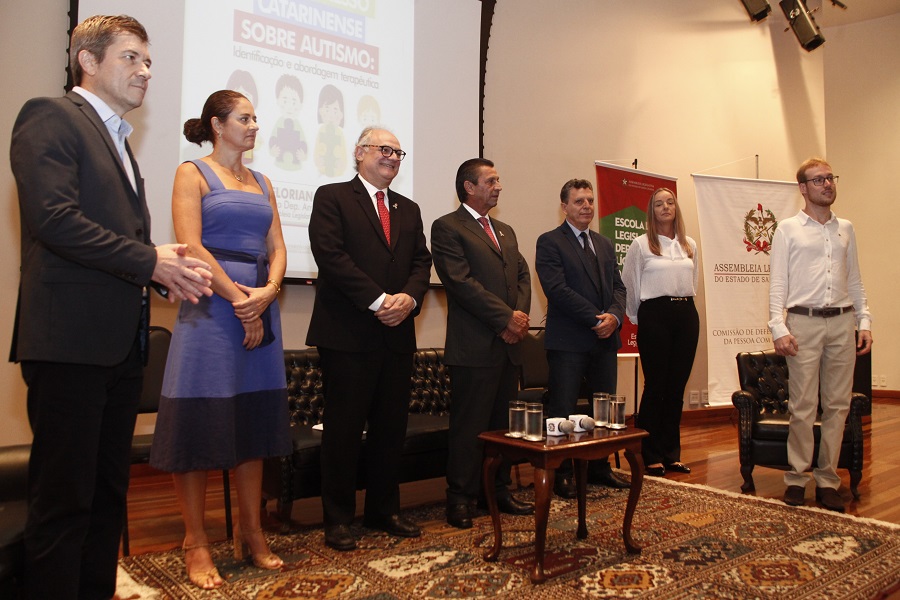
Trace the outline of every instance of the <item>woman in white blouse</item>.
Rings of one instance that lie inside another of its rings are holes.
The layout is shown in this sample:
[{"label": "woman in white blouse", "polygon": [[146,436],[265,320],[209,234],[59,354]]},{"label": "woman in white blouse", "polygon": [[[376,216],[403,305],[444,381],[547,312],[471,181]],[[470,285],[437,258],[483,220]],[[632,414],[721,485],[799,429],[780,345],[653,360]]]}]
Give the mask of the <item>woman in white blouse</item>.
[{"label": "woman in white blouse", "polygon": [[633,241],[625,257],[622,277],[627,289],[626,315],[638,326],[637,340],[644,378],[644,388],[638,414],[638,425],[651,434],[643,440],[642,452],[647,474],[662,477],[666,471],[688,473],[691,469],[680,461],[680,426],[684,392],[692,367],[699,335],[699,321],[693,298],[696,294],[699,269],[696,241],[686,235],[684,225],[675,194],[667,188],[659,188],[651,195],[647,212],[646,233]]}]

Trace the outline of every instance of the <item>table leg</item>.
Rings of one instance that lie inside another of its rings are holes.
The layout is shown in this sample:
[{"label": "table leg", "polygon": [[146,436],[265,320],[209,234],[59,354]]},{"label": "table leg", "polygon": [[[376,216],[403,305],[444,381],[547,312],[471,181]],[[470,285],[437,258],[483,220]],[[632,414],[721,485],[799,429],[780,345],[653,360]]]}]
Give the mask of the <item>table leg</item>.
[{"label": "table leg", "polygon": [[588,534],[586,523],[586,501],[587,473],[588,461],[580,459],[574,459],[574,471],[576,483],[577,499],[578,525],[576,535],[577,539],[585,539]]},{"label": "table leg", "polygon": [[535,493],[535,565],[530,578],[532,583],[537,584],[543,583],[546,579],[543,569],[547,527],[552,489],[555,473],[555,469],[546,469],[535,467],[534,471]]},{"label": "table leg", "polygon": [[623,525],[623,538],[626,548],[629,553],[640,553],[642,548],[633,541],[631,534],[631,527],[634,514],[641,492],[643,480],[644,466],[642,456],[639,451],[636,453],[629,449],[626,449],[624,454],[629,464],[631,472],[631,484]]},{"label": "table leg", "polygon": [[486,455],[483,465],[483,479],[482,483],[488,508],[491,516],[494,533],[494,546],[484,554],[483,558],[487,561],[495,561],[499,554],[502,544],[502,535],[500,514],[497,506],[495,478],[498,469],[502,461],[501,455]]}]

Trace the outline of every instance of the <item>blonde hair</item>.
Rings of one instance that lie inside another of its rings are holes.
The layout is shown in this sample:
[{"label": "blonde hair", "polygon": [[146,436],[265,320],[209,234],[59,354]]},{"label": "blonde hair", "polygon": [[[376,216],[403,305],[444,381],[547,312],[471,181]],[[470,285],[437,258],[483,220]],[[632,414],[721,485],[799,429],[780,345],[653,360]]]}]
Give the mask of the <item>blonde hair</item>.
[{"label": "blonde hair", "polygon": [[689,258],[693,258],[693,251],[689,243],[688,244],[683,221],[676,194],[672,190],[662,187],[657,189],[651,194],[647,210],[647,216],[646,229],[648,240],[649,249],[654,255],[661,256],[661,249],[658,238],[659,230],[653,206],[656,195],[663,192],[667,192],[671,194],[675,204],[675,235],[678,242]]}]

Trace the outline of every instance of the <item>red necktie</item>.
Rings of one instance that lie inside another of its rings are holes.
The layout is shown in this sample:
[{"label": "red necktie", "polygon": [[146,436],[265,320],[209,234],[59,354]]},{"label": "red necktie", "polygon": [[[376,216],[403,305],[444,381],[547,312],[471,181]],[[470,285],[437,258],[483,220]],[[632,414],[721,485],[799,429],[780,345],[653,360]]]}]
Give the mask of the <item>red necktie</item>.
[{"label": "red necktie", "polygon": [[390,244],[390,219],[389,212],[384,202],[384,193],[381,191],[376,192],[377,208],[383,231],[386,239]]},{"label": "red necktie", "polygon": [[481,217],[477,219],[484,229],[486,233],[491,240],[498,249],[499,251],[500,247],[496,239],[488,221],[487,217]]}]

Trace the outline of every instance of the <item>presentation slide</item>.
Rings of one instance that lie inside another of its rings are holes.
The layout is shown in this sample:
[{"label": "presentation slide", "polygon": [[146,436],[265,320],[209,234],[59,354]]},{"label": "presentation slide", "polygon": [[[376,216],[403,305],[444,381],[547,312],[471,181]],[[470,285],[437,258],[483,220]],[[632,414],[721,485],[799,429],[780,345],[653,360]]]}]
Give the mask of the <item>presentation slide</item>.
[{"label": "presentation slide", "polygon": [[288,252],[288,279],[303,282],[314,280],[318,270],[309,248],[308,223],[316,189],[322,184],[348,180],[355,175],[353,148],[363,127],[380,124],[394,132],[408,154],[390,188],[415,200],[422,207],[426,236],[434,219],[456,208],[453,181],[459,163],[478,154],[478,97],[480,1],[470,0],[449,3],[412,0],[166,0],[150,3],[138,0],[81,0],[78,4],[78,20],[94,14],[129,14],[143,23],[151,39],[152,78],[144,106],[125,116],[136,127],[131,142],[145,178],[153,222],[153,238],[156,243],[174,242],[170,209],[171,182],[178,163],[207,155],[211,148],[188,143],[180,133],[185,120],[199,116],[207,96],[220,88],[240,91],[253,102],[260,127],[255,148],[244,154],[245,165],[268,176],[272,182]]}]

